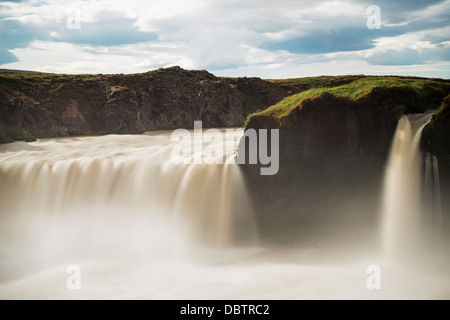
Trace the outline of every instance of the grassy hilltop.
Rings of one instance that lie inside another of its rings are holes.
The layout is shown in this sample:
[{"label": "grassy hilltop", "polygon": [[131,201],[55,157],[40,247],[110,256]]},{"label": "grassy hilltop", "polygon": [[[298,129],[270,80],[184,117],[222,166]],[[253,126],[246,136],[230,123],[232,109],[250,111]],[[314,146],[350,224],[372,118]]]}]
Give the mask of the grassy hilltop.
[{"label": "grassy hilltop", "polygon": [[356,104],[360,102],[366,103],[376,93],[384,95],[382,103],[391,103],[392,112],[399,116],[404,113],[420,112],[438,108],[443,98],[450,93],[450,81],[439,79],[433,79],[409,77],[369,76],[337,76],[335,77],[319,77],[281,80],[269,80],[282,88],[288,89],[292,92],[299,91],[299,93],[291,95],[274,105],[250,115],[247,119],[247,124],[251,124],[255,121],[266,122],[271,127],[285,127],[291,124],[292,111],[296,108],[302,108],[305,103],[319,99],[323,95],[330,94],[334,96],[347,99],[349,103]]}]

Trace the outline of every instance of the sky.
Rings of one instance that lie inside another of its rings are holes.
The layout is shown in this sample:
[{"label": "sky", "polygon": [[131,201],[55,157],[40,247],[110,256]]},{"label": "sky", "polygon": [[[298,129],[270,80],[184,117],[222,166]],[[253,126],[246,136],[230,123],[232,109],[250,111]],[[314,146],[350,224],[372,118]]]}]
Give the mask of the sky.
[{"label": "sky", "polygon": [[163,67],[180,66],[186,69],[205,69],[218,76],[255,76],[263,78],[286,78],[325,75],[360,74],[409,75],[431,77],[450,78],[450,0],[345,0],[340,1],[266,0],[158,0],[76,0],[72,1],[50,0],[31,0],[27,1],[0,1],[0,68],[60,73],[130,73],[145,72]]}]

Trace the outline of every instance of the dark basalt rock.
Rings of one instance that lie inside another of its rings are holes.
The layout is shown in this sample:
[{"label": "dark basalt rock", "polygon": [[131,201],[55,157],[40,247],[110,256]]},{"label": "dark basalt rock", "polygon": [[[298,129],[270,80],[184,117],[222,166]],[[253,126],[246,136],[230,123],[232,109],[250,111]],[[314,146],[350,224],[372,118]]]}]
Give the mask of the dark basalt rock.
[{"label": "dark basalt rock", "polygon": [[450,208],[450,198],[446,195],[450,194],[450,94],[443,101],[441,106],[437,113],[433,117],[431,121],[424,129],[422,136],[422,149],[435,155],[436,155],[438,162],[440,179],[441,195],[443,208]]},{"label": "dark basalt rock", "polygon": [[139,74],[123,75],[58,75],[34,74],[30,76],[24,75],[20,79],[0,78],[0,142],[26,138],[19,135],[8,137],[7,130],[13,128],[28,132],[31,137],[51,137],[63,135],[126,133],[140,133],[151,130],[183,128],[192,128],[195,120],[203,120],[203,128],[243,126],[244,122],[243,107],[244,96],[235,85],[204,71],[190,71],[175,67]]},{"label": "dark basalt rock", "polygon": [[253,77],[248,77],[234,79],[230,78],[225,80],[237,87],[238,90],[244,95],[243,108],[244,116],[246,117],[250,114],[257,111],[262,110],[270,106],[275,104],[292,93],[273,83],[259,78]]},{"label": "dark basalt rock", "polygon": [[[333,232],[340,229],[341,234],[375,233],[378,221],[380,195],[387,158],[399,117],[403,114],[425,112],[430,106],[430,101],[424,101],[414,90],[407,88],[376,88],[367,94],[357,99],[339,97],[326,92],[312,98],[303,100],[300,104],[290,110],[286,116],[278,119],[266,114],[256,114],[249,118],[245,129],[280,129],[279,156],[280,170],[275,176],[260,176],[259,165],[243,165],[254,201],[261,219],[261,226],[264,231],[279,238],[284,236],[279,230],[301,230],[301,234],[306,234],[312,230],[323,230],[320,232]],[[429,149],[439,157],[440,162],[449,161],[450,157],[450,98],[446,97],[443,109],[433,119],[424,139],[429,141]],[[436,96],[432,103],[437,107],[443,96]],[[326,227],[315,228],[317,223],[326,223]]]}]

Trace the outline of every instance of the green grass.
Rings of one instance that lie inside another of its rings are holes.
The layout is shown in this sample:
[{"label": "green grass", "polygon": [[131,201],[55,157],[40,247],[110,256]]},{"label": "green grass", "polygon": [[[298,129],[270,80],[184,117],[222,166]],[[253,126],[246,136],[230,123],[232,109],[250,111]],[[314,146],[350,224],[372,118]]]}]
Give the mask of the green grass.
[{"label": "green grass", "polygon": [[[343,85],[331,87],[319,87],[310,89],[288,97],[276,104],[260,112],[254,113],[247,118],[247,122],[252,116],[266,116],[274,118],[278,120],[288,115],[289,111],[298,106],[305,100],[317,97],[326,92],[334,95],[338,97],[344,97],[353,100],[358,100],[371,92],[376,88],[409,88],[415,91],[421,99],[428,99],[432,93],[438,91],[443,93],[450,92],[450,82],[420,78],[390,77],[365,77]],[[296,83],[297,84],[312,80],[315,84],[322,83],[324,79],[319,78],[313,78],[278,80],[280,81]],[[332,77],[326,77],[328,80]]]},{"label": "green grass", "polygon": [[27,95],[32,96],[38,96],[47,93],[52,84],[57,83],[63,83],[71,81],[82,81],[99,79],[101,75],[80,74],[74,75],[62,74],[46,73],[23,71],[0,71],[0,87],[7,91],[9,90],[22,92]]},{"label": "green grass", "polygon": [[44,81],[54,79],[81,79],[79,80],[88,79],[96,79],[101,75],[91,74],[66,74],[44,73],[40,72],[22,71],[0,71],[0,78],[5,79],[10,79],[27,80],[31,81],[35,80]]},{"label": "green grass", "polygon": [[44,73],[36,72],[14,71],[0,71],[0,82],[3,86],[10,87],[16,90],[20,90],[26,93],[32,90],[38,90],[51,84],[55,82],[64,82],[76,80],[92,80],[99,79],[102,75],[80,74],[74,75],[64,74]]},{"label": "green grass", "polygon": [[35,139],[34,135],[29,132],[24,130],[24,129],[17,127],[10,127],[5,130],[5,133],[0,134],[0,141],[6,142],[17,141],[24,141],[22,140],[29,141],[34,141]]},{"label": "green grass", "polygon": [[370,77],[371,76],[359,75],[348,75],[346,76],[328,76],[308,77],[302,78],[280,79],[270,79],[267,80],[275,84],[289,92],[293,94],[308,90],[314,88],[329,87],[333,87],[347,84],[359,79]]},{"label": "green grass", "polygon": [[20,140],[24,140],[26,137],[26,133],[23,129],[16,127],[12,127],[14,128],[8,128],[6,131],[6,135],[13,140],[20,141]]}]

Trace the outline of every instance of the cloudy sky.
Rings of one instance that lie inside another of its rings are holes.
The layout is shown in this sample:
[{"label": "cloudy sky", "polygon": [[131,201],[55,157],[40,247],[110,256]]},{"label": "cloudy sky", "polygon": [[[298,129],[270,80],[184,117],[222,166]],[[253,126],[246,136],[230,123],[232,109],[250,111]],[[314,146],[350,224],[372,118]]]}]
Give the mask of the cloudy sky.
[{"label": "cloudy sky", "polygon": [[[98,0],[72,1],[49,0],[32,0],[28,1],[0,1],[0,68],[16,69],[63,73],[128,73],[141,72],[176,65],[189,69],[205,69],[219,76],[257,76],[265,78],[276,78],[344,74],[395,74],[450,78],[450,0],[344,0],[340,1],[266,0]],[[379,20],[376,12],[371,5],[377,6],[380,10]],[[377,21],[382,23],[375,29]]]}]

